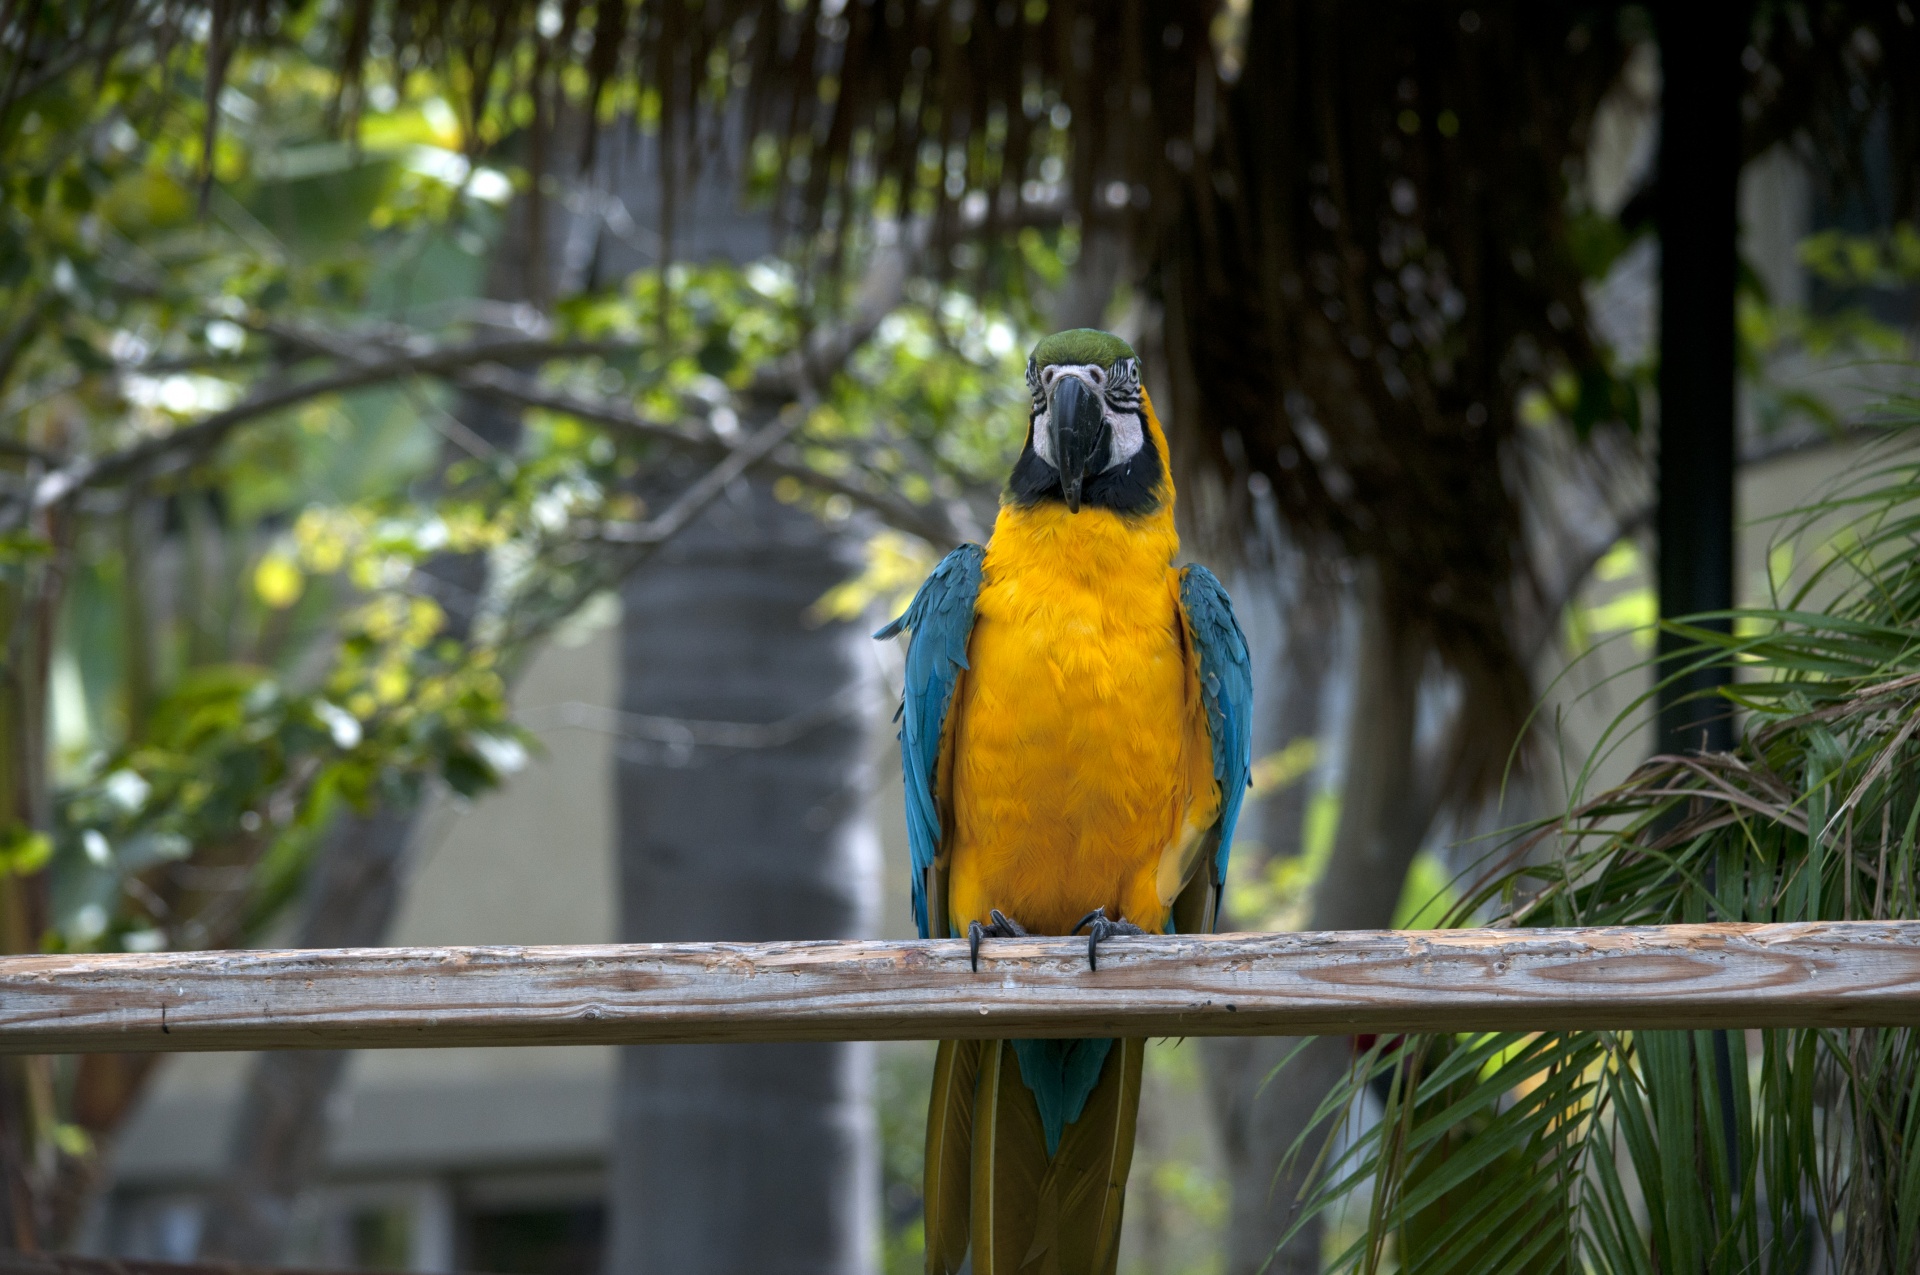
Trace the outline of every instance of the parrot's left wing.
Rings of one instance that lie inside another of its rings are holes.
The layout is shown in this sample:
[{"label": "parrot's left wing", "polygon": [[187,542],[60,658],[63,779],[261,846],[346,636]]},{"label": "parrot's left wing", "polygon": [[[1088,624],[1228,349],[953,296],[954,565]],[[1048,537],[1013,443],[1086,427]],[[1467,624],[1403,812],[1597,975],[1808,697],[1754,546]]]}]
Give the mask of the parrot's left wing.
[{"label": "parrot's left wing", "polygon": [[1175,926],[1183,932],[1212,928],[1217,922],[1219,892],[1225,880],[1234,832],[1248,786],[1252,760],[1252,673],[1247,641],[1235,617],[1228,594],[1216,577],[1205,566],[1191,565],[1181,571],[1180,597],[1206,712],[1214,775],[1219,787],[1220,803],[1217,824],[1207,834],[1212,844],[1212,858],[1205,873],[1196,871],[1187,896],[1175,904]]},{"label": "parrot's left wing", "polygon": [[976,544],[963,544],[945,556],[921,587],[905,614],[873,635],[888,640],[904,630],[912,635],[906,661],[900,737],[912,865],[912,907],[920,937],[947,937],[944,905],[936,898],[937,917],[929,914],[929,878],[935,873],[942,827],[937,785],[942,737],[960,675],[967,666],[967,647],[973,624],[985,550]]}]

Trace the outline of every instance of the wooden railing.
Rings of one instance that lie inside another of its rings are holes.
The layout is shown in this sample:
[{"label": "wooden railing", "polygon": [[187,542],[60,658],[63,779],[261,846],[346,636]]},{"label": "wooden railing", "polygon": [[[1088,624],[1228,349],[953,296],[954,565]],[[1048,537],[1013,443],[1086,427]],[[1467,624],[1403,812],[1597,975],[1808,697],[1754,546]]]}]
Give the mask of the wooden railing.
[{"label": "wooden railing", "polygon": [[975,972],[960,941],[434,948],[29,956],[0,958],[0,1052],[31,1053],[1116,1035],[1153,1036],[1491,1030],[1920,1025],[1920,922],[1804,924],[1159,936],[1110,940],[1090,971],[1083,939],[989,940]]},{"label": "wooden railing", "polygon": [[105,1257],[59,1253],[26,1253],[0,1250],[0,1275],[348,1275],[340,1271],[326,1271],[220,1262],[179,1263],[138,1258]]}]

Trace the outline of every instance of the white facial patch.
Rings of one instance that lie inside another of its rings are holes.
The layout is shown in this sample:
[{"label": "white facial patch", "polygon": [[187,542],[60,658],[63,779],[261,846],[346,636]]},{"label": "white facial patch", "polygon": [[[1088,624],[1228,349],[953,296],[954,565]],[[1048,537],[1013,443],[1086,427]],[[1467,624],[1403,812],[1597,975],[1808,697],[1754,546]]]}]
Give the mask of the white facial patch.
[{"label": "white facial patch", "polygon": [[1110,441],[1106,471],[1126,464],[1141,451],[1145,443],[1137,364],[1125,359],[1111,370],[1094,365],[1053,365],[1037,370],[1029,366],[1028,379],[1033,398],[1033,447],[1042,459],[1057,469],[1049,427],[1050,405],[1053,390],[1062,376],[1073,376],[1085,383],[1101,403]]}]

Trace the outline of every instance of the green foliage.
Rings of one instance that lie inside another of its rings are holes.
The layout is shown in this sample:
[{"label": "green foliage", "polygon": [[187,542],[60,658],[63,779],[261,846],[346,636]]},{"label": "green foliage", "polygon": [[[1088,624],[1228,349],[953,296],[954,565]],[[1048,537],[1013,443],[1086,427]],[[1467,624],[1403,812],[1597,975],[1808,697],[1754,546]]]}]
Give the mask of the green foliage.
[{"label": "green foliage", "polygon": [[[853,496],[896,497],[915,507],[948,505],[996,486],[1025,435],[1023,360],[1035,334],[1031,318],[1019,310],[986,305],[962,292],[917,281],[908,285],[900,302],[877,321],[835,374],[808,388],[806,425],[795,436],[795,446],[810,472],[832,482],[823,488],[791,475],[778,487],[783,499],[808,502],[833,519],[849,515]],[[586,359],[553,382],[593,401],[604,396],[604,386],[616,383],[640,416],[664,428],[719,409],[727,430],[741,427],[731,397],[754,397],[757,376],[797,362],[805,340],[837,316],[803,288],[794,268],[770,259],[741,266],[718,262],[638,274],[617,289],[571,298],[557,310],[565,333],[583,338],[631,340],[639,351],[628,364]],[[563,467],[603,485],[631,478],[650,452],[614,453],[591,421],[548,416],[530,464],[552,473]]]},{"label": "green foliage", "polygon": [[42,869],[51,857],[53,848],[51,839],[43,833],[33,831],[20,824],[13,824],[0,834],[0,870],[17,876],[28,876]]},{"label": "green foliage", "polygon": [[1754,271],[1743,270],[1737,297],[1738,359],[1761,429],[1774,430],[1798,416],[1837,432],[1843,424],[1826,398],[1792,376],[1778,377],[1772,368],[1785,355],[1800,352],[1831,364],[1851,360],[1859,363],[1898,362],[1912,352],[1909,332],[1875,314],[1873,301],[1897,296],[1920,281],[1920,230],[1904,221],[1882,233],[1866,234],[1830,228],[1800,242],[1799,259],[1822,293],[1812,305],[1788,305],[1771,296]]},{"label": "green foliage", "polygon": [[1820,279],[1841,287],[1900,288],[1920,280],[1920,230],[1911,223],[1899,223],[1881,235],[1865,235],[1834,229],[1820,232],[1803,241],[1799,249],[1800,260]]},{"label": "green foliage", "polygon": [[[650,552],[655,519],[688,487],[689,462],[714,460],[746,432],[798,411],[778,492],[827,516],[932,510],[908,531],[950,540],[1021,439],[1020,363],[1035,333],[1017,287],[999,309],[938,286],[916,285],[834,365],[809,375],[806,343],[848,320],[842,300],[784,261],[676,266],[556,299],[541,323],[557,355],[536,354],[525,382],[556,405],[527,412],[519,440],[499,450],[463,432],[452,387],[434,373],[308,396],[203,443],[179,443],[235,405],[392,355],[483,339],[468,316],[508,201],[532,184],[517,162],[524,100],[504,98],[465,120],[456,86],[425,70],[377,67],[381,90],[357,94],[351,140],[328,119],[342,86],[324,62],[327,34],[312,16],[289,19],[275,45],[234,54],[207,119],[207,51],[130,43],[105,68],[74,66],[10,100],[0,176],[0,526],[0,600],[16,632],[47,626],[52,736],[0,739],[0,751],[48,751],[53,765],[40,828],[16,819],[5,862],[20,873],[45,864],[53,945],[221,945],[252,935],[295,890],[318,829],[341,803],[411,802],[428,781],[478,795],[526,758],[526,743],[507,718],[506,685],[531,646]],[[143,451],[155,458],[78,498],[44,507],[24,495],[50,470]],[[472,614],[450,620],[431,591],[433,575],[454,559],[484,561],[485,590]],[[1022,277],[1057,284],[1069,242],[1028,229],[1015,238]],[[916,562],[929,549],[899,532],[878,532],[881,556]],[[857,273],[881,245],[848,241],[845,269]],[[858,583],[822,608],[844,610],[874,595]],[[475,139],[500,142],[484,165],[470,151]],[[471,454],[450,465],[444,434]]]},{"label": "green foliage", "polygon": [[[325,688],[293,693],[263,670],[241,666],[207,666],[186,675],[161,699],[140,742],[94,760],[80,779],[59,792],[52,896],[56,946],[213,946],[255,933],[284,899],[285,882],[272,873],[250,883],[247,870],[282,841],[301,848],[341,799],[361,806],[383,792],[391,799],[409,800],[423,773],[438,773],[471,791],[493,785],[503,769],[501,741],[513,740],[498,682],[465,667],[428,684],[420,699],[365,706],[367,721],[331,702]],[[159,868],[191,857],[202,870],[226,869],[236,880],[213,897]]]},{"label": "green foliage", "polygon": [[[1524,1033],[1409,1038],[1379,1045],[1329,1101],[1329,1112],[1351,1107],[1374,1081],[1388,1086],[1382,1121],[1325,1168],[1310,1205],[1318,1211],[1371,1188],[1370,1225],[1337,1261],[1341,1270],[1500,1271],[1803,1271],[1817,1248],[1840,1252],[1849,1271],[1909,1270],[1920,1262],[1920,1045],[1910,1028],[1726,1032]],[[1826,547],[1770,607],[1738,614],[1733,637],[1686,625],[1696,662],[1731,664],[1740,678],[1727,696],[1743,715],[1742,743],[1728,755],[1650,761],[1620,787],[1585,800],[1498,859],[1452,914],[1518,925],[1621,925],[1733,920],[1773,922],[1910,917],[1920,905],[1920,777],[1913,735],[1920,716],[1920,476],[1910,432],[1898,433],[1852,486],[1802,511],[1784,537]],[[1629,733],[1643,704],[1633,705],[1596,756]],[[1527,861],[1528,845],[1555,847],[1545,863]]]},{"label": "green foliage", "polygon": [[1036,336],[1032,316],[990,307],[963,293],[920,285],[909,289],[911,303],[886,317],[849,366],[832,406],[834,432],[870,431],[879,446],[867,463],[896,483],[910,499],[954,499],[969,488],[997,486],[1023,442],[1026,425],[1025,360]]},{"label": "green foliage", "polygon": [[[337,511],[398,501],[435,455],[413,392],[321,396],[264,419],[223,448],[191,450],[95,500],[42,512],[25,501],[35,476],[75,455],[101,456],[162,442],[285,377],[302,359],[276,335],[276,325],[345,329],[371,304],[398,319],[413,305],[470,291],[494,216],[470,170],[419,108],[370,123],[370,144],[356,149],[331,140],[324,117],[334,81],[291,49],[236,60],[218,103],[224,122],[215,154],[200,154],[204,107],[192,90],[197,63],[163,74],[156,49],[133,50],[102,74],[90,66],[48,80],[12,106],[0,216],[6,291],[0,295],[0,413],[19,478],[6,488],[3,558],[15,632],[51,607],[53,781],[46,827],[14,837],[8,860],[18,869],[48,862],[49,945],[220,946],[253,934],[295,885],[315,828],[338,803],[409,799],[431,775],[466,793],[488,788],[523,749],[507,719],[497,649],[440,641],[438,608],[411,592],[390,535],[307,577],[279,531],[315,500]],[[11,754],[46,746],[31,732],[0,742]],[[421,260],[435,255],[430,287],[407,287]]]}]

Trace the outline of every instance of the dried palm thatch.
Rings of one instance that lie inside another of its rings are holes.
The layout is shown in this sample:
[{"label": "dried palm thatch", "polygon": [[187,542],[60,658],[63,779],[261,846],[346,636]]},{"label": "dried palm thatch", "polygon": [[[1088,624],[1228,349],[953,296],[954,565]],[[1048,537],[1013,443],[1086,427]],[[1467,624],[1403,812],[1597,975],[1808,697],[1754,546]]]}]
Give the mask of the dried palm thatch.
[{"label": "dried palm thatch", "polygon": [[[1920,1035],[1907,1028],[1839,1030],[1498,1034],[1471,1039],[1411,1038],[1375,1052],[1328,1104],[1331,1111],[1355,1100],[1370,1080],[1388,1085],[1386,1120],[1325,1176],[1316,1207],[1332,1207],[1363,1181],[1374,1191],[1366,1232],[1342,1259],[1341,1269],[1371,1269],[1392,1237],[1405,1265],[1423,1270],[1805,1271],[1824,1248],[1832,1269],[1866,1273],[1920,1268]],[[1831,558],[1775,607],[1740,613],[1742,637],[1691,628],[1692,659],[1739,669],[1731,697],[1747,721],[1739,748],[1714,757],[1658,757],[1515,847],[1555,838],[1562,852],[1549,863],[1500,866],[1467,895],[1457,913],[1514,925],[1605,925],[1737,920],[1772,922],[1910,917],[1920,905],[1920,472],[1911,428],[1849,489],[1807,510],[1796,528]],[[1731,1045],[1727,1067],[1715,1058],[1717,1036]],[[1615,727],[1631,733],[1638,704]]]},{"label": "dried palm thatch", "polygon": [[[561,165],[557,122],[570,110],[659,128],[672,173],[687,174],[725,121],[750,139],[752,173],[802,239],[831,261],[847,232],[875,211],[926,218],[938,243],[984,247],[987,279],[1012,227],[1074,220],[1126,232],[1143,291],[1162,303],[1170,413],[1201,526],[1220,548],[1249,532],[1248,480],[1268,483],[1293,531],[1317,550],[1374,565],[1403,630],[1459,674],[1472,714],[1457,763],[1468,789],[1494,775],[1532,697],[1512,635],[1537,598],[1520,533],[1515,394],[1527,385],[1573,384],[1568,413],[1581,429],[1634,422],[1637,404],[1589,333],[1569,208],[1581,180],[1588,125],[1642,25],[1636,8],[1617,4],[1504,0],[1271,0],[550,0],[0,0],[0,132],[39,79],[144,41],[200,42],[209,101],[238,46],[289,38],[330,44],[341,71],[340,114],[351,124],[369,77],[429,66],[455,89],[474,147],[491,145],[506,118],[534,168]],[[1860,141],[1879,126],[1893,142],[1901,207],[1913,205],[1920,120],[1920,39],[1908,0],[1761,4],[1752,14],[1748,113],[1753,150],[1796,137],[1840,179],[1862,173]]]},{"label": "dried palm thatch", "polygon": [[1190,476],[1263,474],[1296,530],[1377,567],[1393,623],[1432,647],[1461,678],[1469,715],[1457,779],[1468,789],[1495,773],[1533,697],[1513,640],[1522,608],[1538,605],[1519,538],[1519,485],[1512,455],[1516,393],[1562,373],[1583,378],[1582,426],[1619,418],[1633,405],[1591,340],[1567,227],[1569,182],[1585,158],[1587,126],[1627,52],[1616,23],[1566,5],[1380,6],[1256,5],[1248,31],[1245,69],[1218,112],[1217,137],[1173,190],[1155,242],[1175,375],[1174,416],[1187,436]]}]

